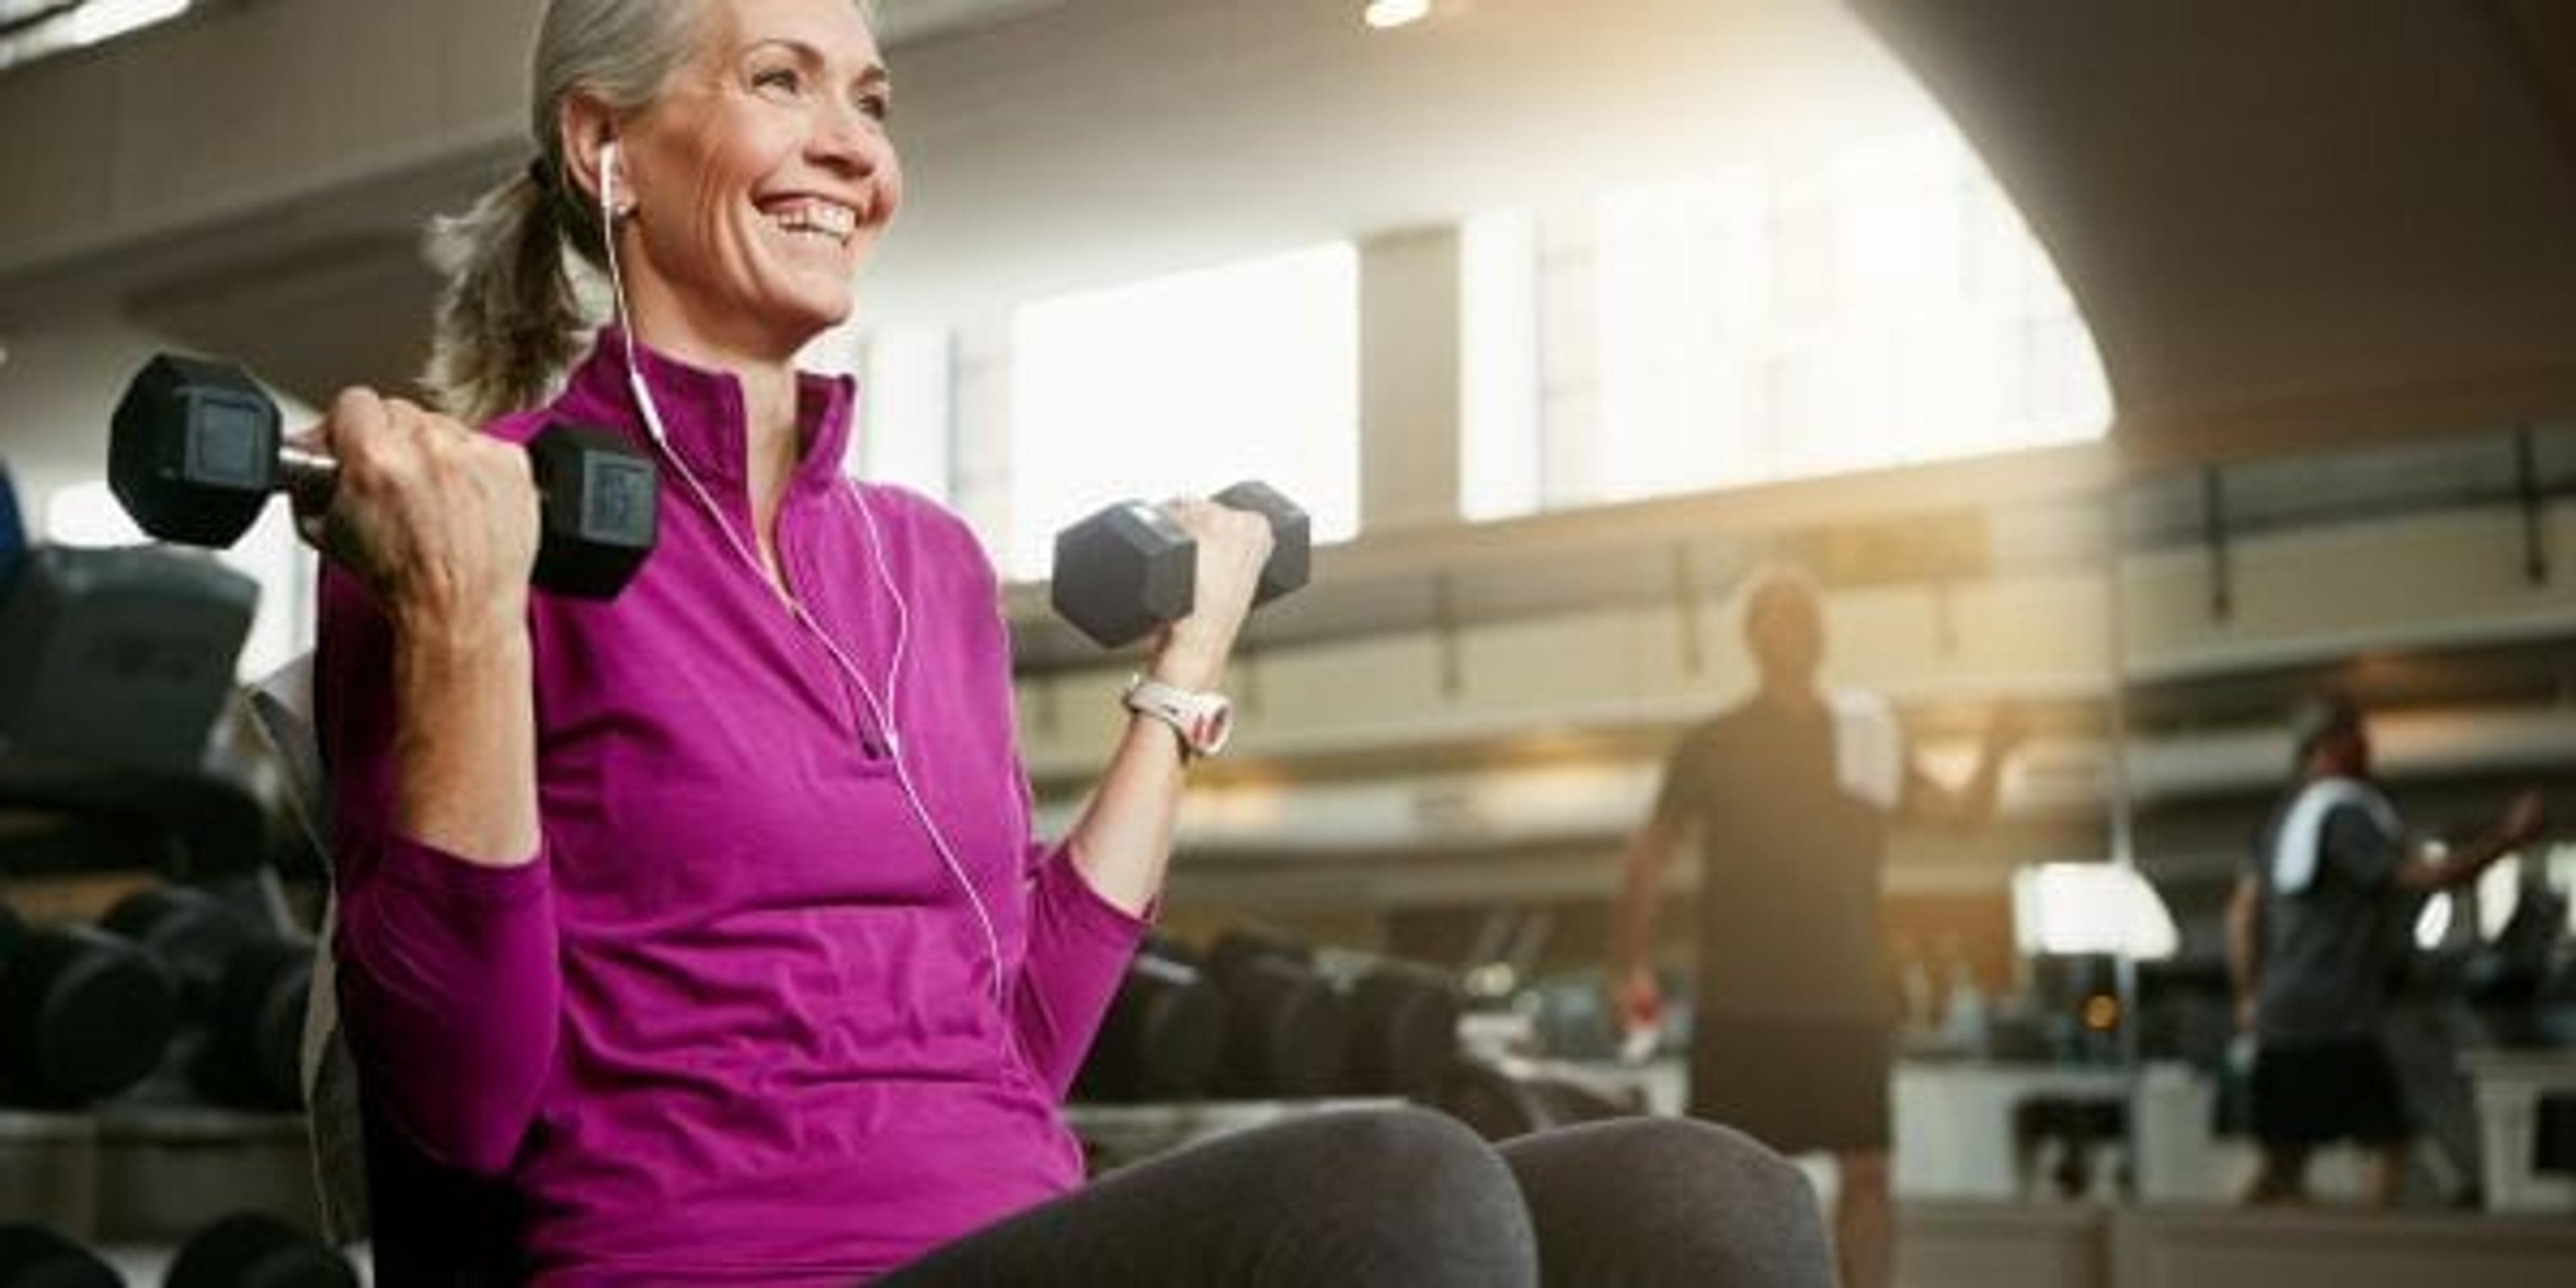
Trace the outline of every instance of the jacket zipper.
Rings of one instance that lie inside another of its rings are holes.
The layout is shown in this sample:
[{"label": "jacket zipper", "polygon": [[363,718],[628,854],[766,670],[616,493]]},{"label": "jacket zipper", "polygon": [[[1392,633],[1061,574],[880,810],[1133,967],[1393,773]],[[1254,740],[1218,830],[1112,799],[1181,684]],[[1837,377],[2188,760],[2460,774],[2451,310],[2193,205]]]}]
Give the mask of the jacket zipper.
[{"label": "jacket zipper", "polygon": [[[863,679],[847,673],[860,664],[856,657],[848,657],[846,668],[829,635],[811,610],[801,589],[813,583],[802,563],[791,520],[800,508],[794,495],[795,482],[789,481],[789,496],[782,501],[777,536],[781,572],[787,581],[777,597],[798,629],[809,635],[809,647],[820,652],[819,662],[826,668],[850,715],[849,722],[867,760],[881,762],[890,758],[883,730],[877,728]],[[892,693],[885,696],[890,705]]]}]

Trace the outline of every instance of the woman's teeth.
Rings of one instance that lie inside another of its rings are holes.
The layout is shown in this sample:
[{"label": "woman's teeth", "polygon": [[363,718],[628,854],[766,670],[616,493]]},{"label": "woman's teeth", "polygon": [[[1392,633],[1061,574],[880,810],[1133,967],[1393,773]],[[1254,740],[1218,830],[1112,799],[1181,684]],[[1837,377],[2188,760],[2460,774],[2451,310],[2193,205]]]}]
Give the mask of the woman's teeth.
[{"label": "woman's teeth", "polygon": [[847,206],[821,201],[801,201],[763,209],[764,213],[773,224],[790,233],[814,237],[844,245],[857,226],[856,212]]}]

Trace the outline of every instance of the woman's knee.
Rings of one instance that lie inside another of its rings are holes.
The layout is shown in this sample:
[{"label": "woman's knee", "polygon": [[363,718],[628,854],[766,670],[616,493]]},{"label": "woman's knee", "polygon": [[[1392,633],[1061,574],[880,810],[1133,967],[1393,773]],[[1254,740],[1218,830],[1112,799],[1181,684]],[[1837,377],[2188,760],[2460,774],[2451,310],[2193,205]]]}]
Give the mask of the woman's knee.
[{"label": "woman's knee", "polygon": [[1802,1171],[1770,1149],[1732,1129],[1694,1120],[1638,1118],[1569,1127],[1513,1143],[1503,1151],[1527,1194],[1552,1282],[1584,1282],[1584,1276],[1560,1280],[1559,1266],[1591,1266],[1593,1282],[1733,1284],[1825,1284],[1831,1281],[1830,1255],[1816,1193]]},{"label": "woman's knee", "polygon": [[1339,1185],[1376,1192],[1376,1198],[1443,1206],[1519,1206],[1512,1172],[1495,1151],[1466,1126],[1447,1116],[1413,1107],[1339,1113],[1315,1120],[1315,1144],[1323,1156],[1321,1170]]},{"label": "woman's knee", "polygon": [[1535,1283],[1536,1252],[1526,1204],[1510,1169],[1493,1149],[1456,1120],[1421,1109],[1405,1108],[1336,1114],[1313,1121],[1308,1130],[1309,1195],[1303,1220],[1319,1234],[1351,1248],[1373,1247],[1369,1260],[1392,1257],[1439,1273],[1427,1283]]},{"label": "woman's knee", "polygon": [[1714,1210],[1729,1214],[1729,1224],[1752,1221],[1784,1228],[1818,1224],[1818,1196],[1804,1172],[1770,1148],[1734,1129],[1694,1119],[1636,1119],[1603,1125],[1609,1149],[1625,1160],[1644,1186],[1669,1203],[1679,1216],[1698,1218]]}]

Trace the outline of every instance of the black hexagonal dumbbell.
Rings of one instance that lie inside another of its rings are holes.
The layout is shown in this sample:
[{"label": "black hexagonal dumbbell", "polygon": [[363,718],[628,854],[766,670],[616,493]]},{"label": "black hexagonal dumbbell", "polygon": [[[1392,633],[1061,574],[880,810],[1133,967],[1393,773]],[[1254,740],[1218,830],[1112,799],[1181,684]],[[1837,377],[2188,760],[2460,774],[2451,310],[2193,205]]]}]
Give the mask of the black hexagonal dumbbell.
[{"label": "black hexagonal dumbbell", "polygon": [[108,932],[80,925],[30,929],[5,909],[0,909],[0,1101],[46,1109],[77,1108],[112,1096],[136,1084],[159,1063],[172,1036],[179,1004],[176,983],[140,948]]},{"label": "black hexagonal dumbbell", "polygon": [[193,1234],[179,1251],[164,1280],[165,1288],[357,1288],[360,1279],[344,1254],[283,1220],[260,1213],[240,1213],[218,1221]]},{"label": "black hexagonal dumbbell", "polygon": [[254,1110],[292,1110],[302,1105],[300,1047],[313,966],[313,946],[285,938],[214,894],[191,887],[163,886],[140,891],[121,900],[101,918],[101,926],[147,951],[179,983],[181,1029],[173,1049],[195,1091],[212,1103]]},{"label": "black hexagonal dumbbell", "polygon": [[[113,492],[143,530],[161,540],[201,546],[228,547],[248,530],[272,493],[290,488],[306,506],[326,506],[339,469],[332,458],[284,442],[279,409],[244,371],[229,364],[165,354],[153,358],[134,376],[113,417],[109,475]],[[608,431],[557,422],[526,445],[542,502],[540,547],[531,581],[538,588],[583,598],[609,598],[623,588],[655,544],[658,499],[657,474],[651,460]]]},{"label": "black hexagonal dumbbell", "polygon": [[[1135,500],[1110,505],[1058,534],[1050,596],[1059,614],[1103,647],[1120,647],[1188,614],[1194,605],[1196,547],[1190,535],[1155,507]],[[1214,495],[1217,503],[1263,515],[1272,526],[1273,550],[1261,573],[1254,602],[1261,605],[1304,586],[1310,575],[1311,524],[1305,512],[1276,489],[1257,481],[1242,481]]]},{"label": "black hexagonal dumbbell", "polygon": [[34,1224],[14,1222],[0,1225],[0,1288],[122,1288],[124,1277],[100,1257],[53,1230]]}]

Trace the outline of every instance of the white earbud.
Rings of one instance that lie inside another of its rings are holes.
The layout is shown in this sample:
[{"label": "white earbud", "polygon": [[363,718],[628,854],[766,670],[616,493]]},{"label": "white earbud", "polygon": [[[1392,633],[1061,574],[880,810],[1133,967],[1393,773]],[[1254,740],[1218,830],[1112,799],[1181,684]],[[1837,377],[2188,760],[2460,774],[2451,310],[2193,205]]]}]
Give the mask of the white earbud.
[{"label": "white earbud", "polygon": [[615,194],[617,167],[618,145],[614,140],[602,143],[599,153],[600,177],[600,189],[599,198],[604,214],[612,218],[615,214]]}]

